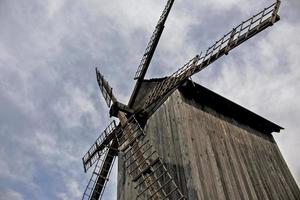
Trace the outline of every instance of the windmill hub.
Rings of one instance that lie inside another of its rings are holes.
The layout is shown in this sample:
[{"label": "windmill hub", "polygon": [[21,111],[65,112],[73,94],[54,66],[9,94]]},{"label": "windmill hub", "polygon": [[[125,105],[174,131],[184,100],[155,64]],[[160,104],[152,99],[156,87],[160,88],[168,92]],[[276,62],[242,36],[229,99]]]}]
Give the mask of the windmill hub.
[{"label": "windmill hub", "polygon": [[118,117],[118,113],[121,112],[127,113],[125,114],[129,116],[130,116],[134,114],[134,110],[130,108],[126,105],[122,103],[118,102],[114,102],[111,107],[109,111],[110,117]]}]

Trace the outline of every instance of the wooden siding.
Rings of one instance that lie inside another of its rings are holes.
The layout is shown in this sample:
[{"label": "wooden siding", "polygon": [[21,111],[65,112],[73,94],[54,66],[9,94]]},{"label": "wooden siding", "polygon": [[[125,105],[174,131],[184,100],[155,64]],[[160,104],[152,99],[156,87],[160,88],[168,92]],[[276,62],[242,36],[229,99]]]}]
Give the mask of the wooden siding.
[{"label": "wooden siding", "polygon": [[[201,106],[192,99],[184,98],[179,91],[175,91],[157,111],[150,117],[145,128],[147,134],[172,175],[186,197],[191,200],[198,199],[293,199],[300,199],[300,191],[289,170],[271,134],[263,134],[249,127],[240,124],[217,113],[209,108]],[[134,184],[126,173],[122,156],[119,156],[118,183],[118,199],[123,200],[134,200],[137,193],[134,188]]]}]

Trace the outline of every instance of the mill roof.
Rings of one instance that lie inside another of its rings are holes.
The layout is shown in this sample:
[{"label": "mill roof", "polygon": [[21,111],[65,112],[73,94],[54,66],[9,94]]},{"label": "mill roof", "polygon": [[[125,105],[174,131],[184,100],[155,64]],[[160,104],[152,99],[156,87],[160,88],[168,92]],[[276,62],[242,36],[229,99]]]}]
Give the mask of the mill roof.
[{"label": "mill roof", "polygon": [[[263,133],[281,132],[279,131],[284,128],[272,122],[232,101],[204,87],[194,82],[187,80],[184,84],[180,85],[177,89],[182,93],[185,98],[191,98],[201,105],[210,108],[216,112],[228,118],[230,118],[242,124],[250,127]],[[131,100],[132,106],[133,108],[137,108],[141,107],[144,103],[147,97],[156,84],[157,84],[165,78],[156,79],[144,80],[141,85],[139,92],[135,98]],[[157,105],[158,108],[161,105]],[[162,101],[160,104],[164,103]],[[171,95],[172,93],[167,94]]]}]

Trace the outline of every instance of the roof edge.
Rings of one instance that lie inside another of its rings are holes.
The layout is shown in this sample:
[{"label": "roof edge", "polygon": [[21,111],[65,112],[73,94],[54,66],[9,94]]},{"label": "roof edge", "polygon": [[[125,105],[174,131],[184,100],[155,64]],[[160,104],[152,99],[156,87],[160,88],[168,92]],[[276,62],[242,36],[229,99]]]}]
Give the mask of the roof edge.
[{"label": "roof edge", "polygon": [[[190,96],[202,104],[211,108],[216,111],[241,123],[249,126],[257,130],[270,133],[275,132],[279,132],[284,129],[284,128],[255,113],[228,99],[190,80],[188,80],[178,88],[180,92],[188,96]],[[196,88],[196,93],[195,91]]]}]

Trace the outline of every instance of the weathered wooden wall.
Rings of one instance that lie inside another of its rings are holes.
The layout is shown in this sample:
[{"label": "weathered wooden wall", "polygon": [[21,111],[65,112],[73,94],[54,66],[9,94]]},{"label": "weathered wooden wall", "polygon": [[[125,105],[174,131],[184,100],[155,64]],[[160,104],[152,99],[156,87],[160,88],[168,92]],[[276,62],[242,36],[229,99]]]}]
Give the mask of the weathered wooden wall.
[{"label": "weathered wooden wall", "polygon": [[[149,119],[145,128],[147,135],[152,141],[164,162],[187,198],[191,200],[200,199],[300,199],[300,192],[271,134],[263,134],[249,127],[240,124],[219,114],[208,108],[205,108],[191,99],[184,98],[181,93],[177,90],[166,101]],[[123,200],[131,200],[135,199],[136,192],[133,188],[134,184],[130,181],[130,177],[126,174],[123,161],[121,156],[119,156],[118,193],[118,199]]]}]

